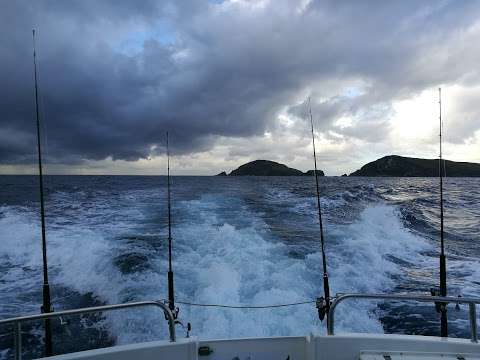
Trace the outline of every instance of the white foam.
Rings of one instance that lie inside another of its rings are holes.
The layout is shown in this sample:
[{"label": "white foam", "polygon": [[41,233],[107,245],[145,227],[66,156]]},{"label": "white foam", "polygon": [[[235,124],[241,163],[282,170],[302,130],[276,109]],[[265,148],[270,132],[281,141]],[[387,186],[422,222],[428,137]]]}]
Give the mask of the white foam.
[{"label": "white foam", "polygon": [[[403,226],[400,214],[396,207],[383,204],[376,204],[365,209],[360,215],[359,220],[349,225],[342,225],[336,227],[330,232],[341,239],[329,253],[329,259],[331,263],[332,285],[335,292],[387,293],[392,291],[395,285],[392,276],[401,272],[400,266],[392,260],[391,256],[409,262],[415,262],[422,257],[421,252],[432,247],[423,239],[415,235]],[[339,307],[338,323],[345,330],[381,332],[382,328],[380,323],[372,320],[377,317],[372,314],[375,310],[375,303],[362,301],[357,304],[352,303],[352,307]],[[355,307],[363,310],[355,311]],[[352,320],[352,316],[357,318]]]},{"label": "white foam", "polygon": [[[281,243],[268,241],[270,233],[267,225],[258,219],[254,220],[254,225],[246,228],[238,228],[227,223],[219,226],[220,221],[216,215],[219,206],[211,199],[181,204],[189,207],[196,221],[175,229],[176,252],[177,298],[203,303],[258,305],[301,301],[322,295],[320,253],[313,252],[304,259],[293,258],[288,255],[288,246]],[[330,231],[341,241],[329,247],[330,268],[332,287],[337,292],[355,291],[386,292],[394,286],[391,276],[400,269],[386,256],[390,254],[412,260],[412,255],[430,246],[404,228],[394,207],[379,205],[365,210],[358,221],[348,226],[338,226]],[[316,310],[312,304],[293,308],[285,308],[273,310],[225,310],[213,308],[194,308],[182,307],[183,318],[192,322],[194,333],[202,338],[287,335],[300,335],[312,332],[324,332],[317,319]],[[361,310],[353,304],[346,304],[339,312],[339,328],[346,330],[382,332],[381,326],[372,313],[374,306],[363,306]],[[252,216],[248,213],[241,212],[238,216]]]},{"label": "white foam", "polygon": [[[174,230],[175,279],[177,300],[191,300],[195,302],[240,305],[267,305],[312,300],[322,295],[321,260],[318,243],[311,243],[312,251],[303,258],[289,256],[289,246],[280,241],[262,219],[243,204],[225,205],[221,197],[205,196],[198,200],[186,201],[176,204],[176,210],[188,213],[188,223],[176,223]],[[112,256],[129,250],[115,238],[135,226],[135,222],[143,220],[144,213],[136,202],[150,197],[138,192],[123,197],[131,206],[101,205],[101,219],[94,218],[95,207],[85,210],[76,206],[77,220],[74,224],[50,227],[48,234],[52,286],[59,284],[82,293],[90,292],[108,304],[135,299],[157,299],[166,297],[166,277],[167,265],[164,254],[156,252],[147,253],[152,266],[140,272],[123,273],[114,265]],[[393,255],[405,261],[415,261],[421,251],[428,249],[430,245],[403,227],[399,212],[392,206],[378,204],[364,209],[358,220],[348,225],[326,224],[328,262],[333,292],[387,292],[395,286],[392,276],[401,270],[389,256]],[[315,306],[311,305],[267,310],[232,310],[181,306],[181,319],[193,323],[193,334],[202,338],[219,338],[253,336],[304,335],[313,332],[324,332],[324,326],[319,323]],[[0,236],[1,245],[0,256],[9,258],[15,265],[2,279],[12,286],[14,281],[20,279],[17,287],[12,287],[13,293],[20,293],[23,287],[35,288],[40,278],[41,258],[37,215],[24,208],[2,207],[0,225],[5,230]],[[119,344],[153,339],[166,334],[163,315],[153,316],[151,311],[108,314],[106,323]],[[339,330],[382,332],[382,328],[374,313],[375,305],[359,307],[352,303],[346,303],[339,308],[338,319]],[[282,201],[297,201],[302,212],[310,208],[304,215],[315,219],[315,208],[310,206],[311,199],[292,198],[291,194],[282,193]],[[234,206],[234,218],[228,219],[223,214],[225,206]],[[21,269],[29,265],[37,275],[31,276]],[[250,226],[237,226],[237,218],[247,222]],[[312,231],[316,231],[317,224],[312,220]]]}]

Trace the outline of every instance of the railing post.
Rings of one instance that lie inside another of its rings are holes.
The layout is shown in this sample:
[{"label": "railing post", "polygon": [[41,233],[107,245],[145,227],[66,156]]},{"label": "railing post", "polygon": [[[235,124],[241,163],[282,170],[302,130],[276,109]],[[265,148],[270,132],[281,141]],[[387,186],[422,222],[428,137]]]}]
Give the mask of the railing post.
[{"label": "railing post", "polygon": [[327,320],[327,335],[334,335],[334,322],[333,315],[332,313],[332,318],[329,317]]},{"label": "railing post", "polygon": [[22,342],[21,327],[21,323],[19,322],[15,322],[14,325],[14,352],[15,350],[14,359],[17,360],[21,360],[22,356]]},{"label": "railing post", "polygon": [[469,303],[469,310],[470,324],[471,336],[471,340],[472,342],[476,343],[478,342],[477,331],[477,327],[476,308],[476,304],[474,303]]},{"label": "railing post", "polygon": [[334,314],[335,308],[337,304],[336,298],[335,298],[330,307],[327,318],[327,335],[334,335]]}]

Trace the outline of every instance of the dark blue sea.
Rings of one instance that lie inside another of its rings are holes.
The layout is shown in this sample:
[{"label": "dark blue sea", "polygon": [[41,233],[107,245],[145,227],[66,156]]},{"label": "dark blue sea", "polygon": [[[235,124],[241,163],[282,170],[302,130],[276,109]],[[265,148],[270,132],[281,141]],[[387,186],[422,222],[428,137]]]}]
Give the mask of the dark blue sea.
[{"label": "dark blue sea", "polygon": [[[268,305],[312,300],[323,295],[320,248],[313,179],[307,177],[172,177],[174,271],[176,299],[188,302],[239,305]],[[139,300],[164,299],[167,295],[167,209],[165,177],[121,176],[48,176],[46,180],[46,213],[49,270],[53,307],[57,310]],[[438,284],[439,210],[438,180],[434,178],[367,178],[321,177],[327,259],[332,292],[367,292],[428,294],[431,287]],[[0,176],[0,318],[39,313],[42,299],[42,262],[37,178],[29,176]],[[448,178],[445,182],[445,211],[448,295],[480,296],[480,179]],[[320,323],[314,303],[294,307],[263,310],[241,310],[180,306],[180,320],[192,323],[192,334],[202,339],[325,333],[325,323]],[[100,314],[53,321],[55,353],[165,338],[167,333],[164,315],[153,309]],[[337,323],[339,331],[381,332],[439,335],[439,317],[431,304],[349,301],[338,307]],[[28,358],[42,355],[42,322],[32,322],[23,326],[24,356]],[[448,311],[450,335],[468,338],[468,320],[466,307],[457,311],[452,304]],[[12,358],[12,329],[5,326],[0,329],[0,358]],[[179,337],[186,333],[178,326]]]}]

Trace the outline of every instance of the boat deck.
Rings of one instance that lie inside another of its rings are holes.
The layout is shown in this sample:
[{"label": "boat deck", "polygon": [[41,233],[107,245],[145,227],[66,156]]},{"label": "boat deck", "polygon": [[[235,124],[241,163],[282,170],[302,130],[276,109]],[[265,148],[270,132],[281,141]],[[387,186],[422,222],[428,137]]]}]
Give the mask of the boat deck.
[{"label": "boat deck", "polygon": [[443,338],[419,336],[393,335],[344,334],[332,336],[280,337],[199,341],[195,338],[181,339],[174,343],[166,341],[159,341],[100,349],[56,356],[48,358],[52,360],[72,360],[76,359],[89,360],[125,360],[129,359],[142,360],[162,359],[183,360],[254,360],[258,359],[267,360],[358,360],[411,360],[415,359],[424,360],[440,359],[445,360],[459,360],[480,359],[480,345],[464,339]]}]

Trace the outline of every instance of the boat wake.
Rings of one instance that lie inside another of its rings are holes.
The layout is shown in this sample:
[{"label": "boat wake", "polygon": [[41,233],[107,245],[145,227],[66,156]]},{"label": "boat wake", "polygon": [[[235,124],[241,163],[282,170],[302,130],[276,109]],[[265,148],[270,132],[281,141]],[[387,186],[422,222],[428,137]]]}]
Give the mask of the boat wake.
[{"label": "boat wake", "polygon": [[[176,183],[173,212],[174,262],[176,301],[206,304],[247,305],[258,306],[311,301],[322,295],[321,260],[314,201],[306,185],[291,190],[266,184],[256,190],[241,184],[241,191],[207,192]],[[165,298],[167,294],[166,279],[167,265],[165,207],[161,205],[166,189],[151,186],[134,190],[121,188],[113,195],[107,191],[92,196],[92,190],[75,188],[52,194],[49,200],[51,218],[47,219],[49,262],[53,304],[56,310],[106,303]],[[435,242],[417,229],[409,228],[411,215],[401,203],[382,198],[369,185],[327,192],[325,198],[327,255],[332,294],[350,292],[427,292],[434,281],[437,264]],[[9,204],[0,207],[0,243],[0,283],[0,313],[3,318],[39,311],[41,299],[41,259],[38,215],[34,206]],[[325,327],[318,319],[315,303],[271,309],[228,309],[180,305],[180,320],[192,323],[192,334],[204,339],[265,336],[300,335],[325,332]],[[431,308],[402,307],[369,302],[349,301],[338,308],[336,323],[339,331],[380,332],[393,329],[402,332],[434,332],[437,328],[435,313]],[[158,339],[168,334],[163,314],[153,314],[150,309],[124,312],[107,313],[85,324],[90,330],[89,337],[101,335],[93,345],[100,346],[113,342],[120,344]],[[476,260],[468,257],[452,256],[448,263],[452,288],[470,282],[464,290],[473,295],[479,294],[480,284],[474,280],[480,268]],[[418,318],[402,328],[397,325],[398,314],[411,311]],[[32,342],[41,343],[41,326],[32,327]],[[4,335],[0,341],[1,348],[8,348],[11,337]],[[463,327],[462,316],[458,315],[452,324]],[[58,326],[53,331],[66,332],[65,328]]]}]

